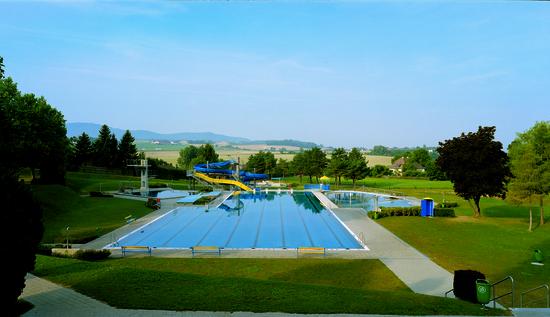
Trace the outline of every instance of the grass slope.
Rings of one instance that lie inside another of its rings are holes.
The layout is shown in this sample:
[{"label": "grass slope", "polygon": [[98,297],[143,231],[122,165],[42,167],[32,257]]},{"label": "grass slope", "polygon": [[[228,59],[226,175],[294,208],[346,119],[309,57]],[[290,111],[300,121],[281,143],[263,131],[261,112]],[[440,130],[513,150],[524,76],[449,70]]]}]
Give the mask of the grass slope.
[{"label": "grass slope", "polygon": [[57,185],[34,185],[33,189],[35,196],[40,202],[43,208],[43,221],[45,230],[42,242],[47,243],[57,243],[64,242],[66,238],[66,227],[70,226],[69,235],[70,243],[79,243],[88,241],[107,233],[125,224],[125,217],[131,214],[135,218],[140,218],[152,210],[144,207],[144,202],[114,198],[102,198],[82,197],[68,187]]},{"label": "grass slope", "polygon": [[80,292],[120,308],[219,311],[242,311],[265,312],[277,311],[293,313],[345,313],[420,314],[502,314],[502,311],[484,311],[477,305],[450,299],[414,294],[409,290],[378,260],[286,259],[178,259],[154,258],[113,259],[102,262],[84,262],[78,260],[39,256],[34,274],[73,288]]}]

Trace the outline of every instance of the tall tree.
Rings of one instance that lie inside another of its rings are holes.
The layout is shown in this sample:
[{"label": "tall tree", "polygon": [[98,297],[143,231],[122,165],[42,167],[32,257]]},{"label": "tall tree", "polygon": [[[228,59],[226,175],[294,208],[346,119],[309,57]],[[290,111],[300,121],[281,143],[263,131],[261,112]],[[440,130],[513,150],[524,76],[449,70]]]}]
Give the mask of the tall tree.
[{"label": "tall tree", "polygon": [[290,164],[291,163],[284,159],[280,158],[277,161],[276,167],[274,169],[272,173],[272,176],[277,177],[282,177],[289,176],[290,174],[291,168]]},{"label": "tall tree", "polygon": [[314,147],[310,149],[305,151],[304,150],[305,164],[305,172],[309,177],[311,183],[312,181],[312,177],[315,176],[318,182],[328,164],[328,160],[325,153],[318,147]]},{"label": "tall tree", "polygon": [[190,145],[180,150],[178,159],[177,160],[178,167],[185,169],[188,169],[192,167],[191,162],[199,156],[199,148],[193,145]]},{"label": "tall tree", "polygon": [[306,158],[304,152],[302,152],[295,154],[292,161],[291,162],[291,170],[294,174],[299,176],[300,183],[304,182],[303,181],[303,176],[305,175],[306,171],[306,164],[307,166]]},{"label": "tall tree", "polygon": [[518,196],[528,199],[535,197],[539,199],[540,215],[540,225],[544,224],[544,197],[550,193],[550,121],[537,122],[532,128],[523,133],[519,133],[516,139],[510,145],[508,149],[511,160],[512,171],[514,175],[511,188],[516,197]]},{"label": "tall tree", "polygon": [[104,167],[109,165],[111,158],[110,149],[111,131],[109,127],[105,124],[100,127],[98,136],[94,142],[93,146],[94,150],[94,161],[95,165]]},{"label": "tall tree", "polygon": [[502,149],[502,144],[494,139],[495,127],[479,127],[477,132],[462,133],[460,136],[440,143],[437,149],[439,156],[436,163],[452,182],[454,189],[457,195],[469,201],[474,213],[475,218],[481,216],[480,203],[481,196],[505,197],[507,184],[511,175],[508,156]]},{"label": "tall tree", "polygon": [[3,79],[4,77],[4,68],[3,57],[0,56],[0,79]]},{"label": "tall tree", "polygon": [[261,173],[272,174],[273,170],[276,166],[277,162],[273,153],[261,151],[255,154],[254,154],[249,157],[246,165],[246,169],[250,171],[254,171],[257,173]]},{"label": "tall tree", "polygon": [[346,173],[345,176],[352,180],[354,188],[357,181],[363,179],[368,176],[370,171],[367,165],[367,161],[361,152],[358,148],[353,148],[348,156]]},{"label": "tall tree", "polygon": [[74,162],[77,167],[88,164],[92,158],[93,151],[92,144],[90,137],[84,132],[77,138],[75,145],[74,152]]},{"label": "tall tree", "polygon": [[118,155],[118,141],[114,133],[113,132],[110,136],[108,143],[108,153],[109,159],[107,162],[106,166],[109,167],[120,167]]},{"label": "tall tree", "polygon": [[508,197],[511,202],[518,205],[524,203],[528,203],[529,209],[529,231],[532,231],[533,223],[532,207],[531,205],[532,201],[539,193],[539,177],[537,170],[536,160],[531,150],[527,149],[529,145],[520,147],[516,145],[514,146],[510,144],[509,151],[511,170],[514,177],[513,177],[509,186]]},{"label": "tall tree", "polygon": [[138,152],[134,142],[135,140],[128,129],[127,129],[121,139],[120,143],[118,146],[118,160],[123,168],[127,166],[131,160],[134,160],[138,158]]},{"label": "tall tree", "polygon": [[199,156],[203,163],[210,162],[210,163],[217,162],[219,161],[219,157],[214,148],[211,144],[207,143],[208,144],[201,145],[199,148]]},{"label": "tall tree", "polygon": [[343,148],[336,148],[331,155],[330,161],[328,164],[328,173],[335,178],[336,184],[341,184],[341,177],[345,174],[347,170],[348,156],[346,150]]}]

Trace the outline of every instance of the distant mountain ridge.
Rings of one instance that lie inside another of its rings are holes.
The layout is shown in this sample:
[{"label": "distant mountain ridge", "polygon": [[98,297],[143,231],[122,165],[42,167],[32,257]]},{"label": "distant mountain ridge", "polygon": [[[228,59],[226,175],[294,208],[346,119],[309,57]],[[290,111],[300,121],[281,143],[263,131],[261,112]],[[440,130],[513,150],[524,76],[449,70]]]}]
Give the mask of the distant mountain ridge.
[{"label": "distant mountain ridge", "polygon": [[[247,138],[230,136],[208,132],[192,132],[170,133],[164,134],[146,130],[129,130],[136,140],[155,140],[178,141],[182,140],[189,141],[207,141],[215,143],[218,142],[226,142],[236,144],[260,144],[290,146],[295,146],[309,148],[316,146],[316,144],[311,142],[306,142],[294,140],[273,140],[255,141]],[[68,122],[66,125],[68,137],[78,136],[85,133],[93,138],[97,137],[101,124],[81,122]],[[110,127],[111,132],[119,139],[124,133],[126,129],[122,129]]]}]

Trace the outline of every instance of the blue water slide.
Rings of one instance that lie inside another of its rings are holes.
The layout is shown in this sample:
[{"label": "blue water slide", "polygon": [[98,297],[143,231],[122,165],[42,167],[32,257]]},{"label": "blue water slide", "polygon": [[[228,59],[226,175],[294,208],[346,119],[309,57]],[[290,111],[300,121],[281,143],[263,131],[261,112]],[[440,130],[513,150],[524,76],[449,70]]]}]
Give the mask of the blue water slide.
[{"label": "blue water slide", "polygon": [[[236,162],[232,160],[227,161],[205,164],[198,164],[193,167],[196,172],[207,173],[212,173],[228,175],[233,175],[235,171],[228,169],[223,169],[231,165],[236,164]],[[252,173],[244,171],[240,171],[239,176],[242,181],[246,182],[256,180],[264,180],[270,177],[266,174]]]}]

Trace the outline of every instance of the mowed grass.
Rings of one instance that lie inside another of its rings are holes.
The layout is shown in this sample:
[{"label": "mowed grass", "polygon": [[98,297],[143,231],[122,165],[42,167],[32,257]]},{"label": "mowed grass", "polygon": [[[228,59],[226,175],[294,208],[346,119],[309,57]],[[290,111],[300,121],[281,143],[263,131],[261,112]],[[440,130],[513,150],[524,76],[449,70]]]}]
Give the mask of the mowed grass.
[{"label": "mowed grass", "polygon": [[47,243],[60,243],[66,241],[67,232],[71,243],[80,243],[89,241],[126,224],[125,217],[129,215],[135,218],[140,218],[152,210],[145,207],[144,202],[117,198],[103,198],[83,197],[68,187],[57,185],[33,185],[33,192],[43,208],[43,221],[45,230],[42,242]]},{"label": "mowed grass", "polygon": [[113,259],[101,262],[86,262],[72,259],[38,256],[35,274],[66,286],[119,308],[205,311],[231,311],[313,313],[365,313],[418,315],[434,314],[499,315],[505,312],[496,310],[483,310],[477,305],[455,300],[415,294],[409,290],[379,260],[303,259],[220,259],[216,258],[174,259],[153,257]]},{"label": "mowed grass", "polygon": [[[475,219],[469,203],[448,191],[445,196],[446,201],[457,201],[460,205],[454,210],[458,217],[454,218],[390,217],[377,220],[380,224],[451,272],[461,269],[474,269],[482,272],[493,282],[510,275],[516,280],[516,290],[522,291],[544,284],[550,283],[550,265],[538,266],[532,264],[534,249],[540,249],[545,255],[550,255],[550,223],[539,227],[539,208],[533,205],[533,216],[534,230],[529,233],[529,207],[511,205],[507,201],[496,198],[481,198],[482,217]],[[533,295],[527,305],[539,306],[544,304],[540,292]],[[443,195],[435,190],[428,194],[440,203]],[[423,193],[414,190],[402,189],[410,194],[422,197]],[[502,299],[504,304],[511,305],[510,297]],[[499,288],[498,293],[504,293],[508,284]],[[519,304],[519,292],[514,300]],[[550,217],[546,216],[546,222],[550,221]]]}]

